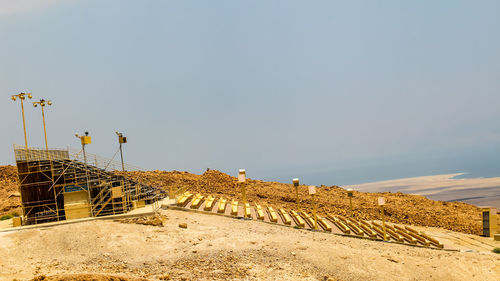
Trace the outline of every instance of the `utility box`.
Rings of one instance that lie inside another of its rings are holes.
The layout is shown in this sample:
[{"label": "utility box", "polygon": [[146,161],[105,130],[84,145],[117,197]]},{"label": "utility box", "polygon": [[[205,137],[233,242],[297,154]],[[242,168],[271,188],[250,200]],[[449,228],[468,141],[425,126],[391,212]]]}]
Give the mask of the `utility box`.
[{"label": "utility box", "polygon": [[18,227],[22,226],[22,218],[20,217],[13,217],[12,219],[13,223],[13,227]]},{"label": "utility box", "polygon": [[91,137],[89,136],[82,136],[81,139],[81,143],[82,145],[91,144]]},{"label": "utility box", "polygon": [[136,208],[140,208],[145,207],[145,201],[143,200],[137,200],[139,201],[134,201],[133,203],[134,209]]},{"label": "utility box", "polygon": [[88,193],[86,190],[71,192],[64,192],[64,207],[66,218],[67,220],[83,218],[90,217],[91,215],[91,210],[88,199]]},{"label": "utility box", "polygon": [[488,237],[494,237],[497,232],[497,208],[486,207],[482,209],[483,233],[483,236]]}]

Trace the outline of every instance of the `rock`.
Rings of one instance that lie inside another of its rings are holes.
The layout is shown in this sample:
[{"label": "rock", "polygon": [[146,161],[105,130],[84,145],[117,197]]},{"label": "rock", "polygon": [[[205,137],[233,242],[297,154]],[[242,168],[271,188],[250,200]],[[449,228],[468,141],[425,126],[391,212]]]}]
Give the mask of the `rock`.
[{"label": "rock", "polygon": [[20,197],[21,196],[20,193],[16,192],[17,193],[11,193],[8,197],[8,198],[15,197]]},{"label": "rock", "polygon": [[170,278],[169,274],[166,274],[162,276],[158,279],[161,280],[170,280]]},{"label": "rock", "polygon": [[179,226],[181,228],[187,229],[187,223],[180,223]]}]

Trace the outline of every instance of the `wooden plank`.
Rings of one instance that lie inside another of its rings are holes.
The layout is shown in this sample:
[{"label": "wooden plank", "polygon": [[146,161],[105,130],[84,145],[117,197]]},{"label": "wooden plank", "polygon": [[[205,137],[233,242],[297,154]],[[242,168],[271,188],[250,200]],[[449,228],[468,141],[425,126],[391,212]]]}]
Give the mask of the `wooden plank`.
[{"label": "wooden plank", "polygon": [[231,205],[231,215],[236,216],[238,215],[238,201],[235,201],[233,198]]},{"label": "wooden plank", "polygon": [[362,222],[358,222],[358,225],[364,232],[366,234],[371,238],[373,239],[377,238],[377,233],[372,229],[364,223]]},{"label": "wooden plank", "polygon": [[281,209],[280,207],[279,212],[282,218],[284,224],[287,225],[291,225],[291,221],[292,222],[290,217],[282,207]]},{"label": "wooden plank", "polygon": [[421,232],[420,235],[429,241],[430,241],[430,243],[434,246],[438,248],[444,248],[444,245],[442,244],[437,240],[431,237],[423,232]]},{"label": "wooden plank", "polygon": [[199,208],[200,204],[201,204],[204,197],[203,195],[199,194],[197,194],[193,199],[191,203],[191,204],[190,208],[195,209]]},{"label": "wooden plank", "polygon": [[278,222],[278,218],[276,213],[272,207],[270,206],[267,207],[270,219],[270,221],[276,223]]},{"label": "wooden plank", "polygon": [[328,214],[327,213],[327,218],[336,225],[336,227],[340,229],[344,234],[350,234],[350,229],[341,221],[336,217],[332,215]]},{"label": "wooden plank", "polygon": [[244,210],[244,217],[249,218],[251,218],[251,214],[250,205],[249,203],[245,203]]},{"label": "wooden plank", "polygon": [[219,201],[218,207],[218,211],[216,212],[221,213],[225,213],[226,206],[227,202],[227,199],[221,198]]},{"label": "wooden plank", "polygon": [[319,216],[318,215],[317,221],[318,219],[318,224],[326,231],[327,231],[331,232],[332,230],[331,226],[329,225],[325,219]]},{"label": "wooden plank", "polygon": [[302,218],[302,217],[299,216],[296,211],[292,210],[290,212],[296,224],[297,225],[301,227],[305,227],[305,222]]},{"label": "wooden plank", "polygon": [[192,196],[193,198],[193,194],[192,194],[188,192],[189,193],[186,193],[182,196],[179,198],[177,205],[180,206],[185,206],[187,203],[189,199],[191,199]]},{"label": "wooden plank", "polygon": [[209,196],[205,202],[206,202],[204,208],[205,211],[211,211],[213,209],[213,205],[215,201],[215,197],[211,196]]},{"label": "wooden plank", "polygon": [[353,232],[355,234],[359,236],[363,236],[364,235],[364,231],[358,226],[353,222],[349,220],[345,220],[345,221],[347,225]]},{"label": "wooden plank", "polygon": [[264,220],[264,214],[263,210],[261,206],[257,204],[255,204],[256,208],[256,213],[258,221],[259,220]]},{"label": "wooden plank", "polygon": [[[400,235],[395,232],[393,227],[389,226],[391,225],[386,224],[386,235],[387,233],[389,237],[396,241],[400,242],[404,242],[404,238]],[[383,233],[383,226],[380,224],[376,222],[372,222],[373,227],[374,229],[377,228]]]},{"label": "wooden plank", "polygon": [[417,240],[409,235],[404,231],[397,229],[396,228],[395,232],[403,237],[404,240],[409,243],[414,245],[417,244]]},{"label": "wooden plank", "polygon": [[303,211],[300,211],[300,214],[305,220],[312,229],[314,229],[314,224],[315,226],[314,220],[310,215]]}]

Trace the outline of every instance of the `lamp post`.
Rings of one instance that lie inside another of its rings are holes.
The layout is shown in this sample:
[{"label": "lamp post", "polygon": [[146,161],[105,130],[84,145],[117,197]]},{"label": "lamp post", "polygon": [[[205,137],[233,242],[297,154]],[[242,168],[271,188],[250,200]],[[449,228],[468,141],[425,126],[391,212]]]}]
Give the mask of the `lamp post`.
[{"label": "lamp post", "polygon": [[389,240],[387,239],[386,228],[385,220],[384,209],[384,205],[386,204],[386,200],[385,197],[378,197],[378,198],[377,202],[381,210],[381,214],[383,226],[383,230],[384,240]]},{"label": "lamp post", "polygon": [[82,146],[83,153],[84,157],[84,161],[86,165],[87,164],[87,160],[85,150],[85,145],[92,143],[91,142],[91,137],[90,137],[88,132],[83,133],[86,135],[82,136],[81,136],[77,133],[75,133],[75,137],[79,138],[81,142]]},{"label": "lamp post", "polygon": [[25,142],[26,151],[25,149],[26,155],[26,161],[28,161],[27,156],[28,154],[27,149],[28,151],[28,146],[27,137],[25,120],[24,107],[23,102],[26,98],[27,97],[28,99],[32,99],[32,97],[31,93],[21,93],[19,94],[10,96],[13,101],[17,101],[16,100],[18,97],[21,103],[22,113],[23,125]]},{"label": "lamp post", "polygon": [[308,189],[309,194],[311,195],[313,208],[314,226],[313,225],[314,230],[317,230],[318,228],[317,220],[316,207],[315,199],[316,191],[316,186],[309,186]]},{"label": "lamp post", "polygon": [[238,175],[238,183],[240,184],[241,188],[242,197],[244,213],[244,217],[246,218],[250,216],[250,215],[251,214],[247,213],[246,202],[247,204],[246,197],[246,189],[245,185],[246,181],[246,172],[244,169],[240,169]]},{"label": "lamp post", "polygon": [[119,142],[120,155],[121,157],[122,171],[125,171],[124,166],[123,156],[122,149],[122,145],[123,143],[127,143],[127,138],[123,136],[123,134],[118,132],[114,132],[117,134]]},{"label": "lamp post", "polygon": [[45,141],[46,150],[48,151],[48,146],[46,129],[46,125],[44,115],[44,108],[46,105],[51,106],[52,104],[53,103],[49,100],[40,99],[40,101],[38,102],[33,102],[33,106],[36,107],[37,107],[39,104],[41,109],[42,115],[43,124]]},{"label": "lamp post", "polygon": [[294,178],[293,180],[293,184],[295,188],[296,196],[296,205],[298,210],[300,209],[299,206],[299,197],[298,190],[299,184],[299,180],[298,178]]}]

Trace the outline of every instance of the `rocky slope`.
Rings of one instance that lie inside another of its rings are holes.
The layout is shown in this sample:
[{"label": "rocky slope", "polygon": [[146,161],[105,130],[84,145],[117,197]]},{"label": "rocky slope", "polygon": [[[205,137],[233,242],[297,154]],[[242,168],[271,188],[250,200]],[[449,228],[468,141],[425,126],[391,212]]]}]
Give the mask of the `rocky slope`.
[{"label": "rocky slope", "polygon": [[[479,208],[465,203],[436,201],[430,200],[422,196],[410,195],[399,193],[376,193],[354,192],[353,204],[355,217],[369,220],[380,219],[380,210],[376,204],[377,197],[384,196],[387,201],[385,212],[387,220],[391,222],[404,224],[439,227],[455,231],[472,234],[481,234],[481,214]],[[123,174],[128,177],[167,190],[176,190],[180,188],[208,195],[222,196],[229,199],[240,199],[240,188],[237,182],[237,178],[215,170],[208,170],[201,175],[175,171],[157,171],[127,172]],[[270,204],[281,207],[298,209],[295,202],[295,190],[293,185],[275,182],[268,182],[249,179],[247,183],[247,197],[249,202],[257,202],[264,205]],[[21,213],[17,174],[15,166],[0,166],[0,216],[14,212]],[[349,202],[345,189],[337,186],[320,186],[318,190],[318,208],[322,214],[327,212],[338,215],[349,215]],[[310,209],[311,201],[306,186],[299,186],[299,193],[302,209]]]},{"label": "rocky slope", "polygon": [[[380,210],[375,202],[379,196],[385,197],[387,201],[385,212],[387,220],[395,223],[439,227],[455,231],[472,234],[481,234],[481,216],[480,209],[475,206],[464,203],[454,202],[433,201],[421,196],[387,192],[377,193],[354,192],[353,205],[355,217],[369,220],[380,219]],[[130,172],[124,173],[129,177],[164,189],[164,190],[184,188],[191,191],[209,195],[223,196],[230,199],[240,199],[240,190],[236,178],[215,170],[207,170],[203,175],[197,175],[186,172],[171,171],[173,172],[160,171]],[[287,184],[275,182],[267,182],[249,179],[247,183],[247,197],[249,202],[258,202],[264,205],[268,204],[297,209],[295,201],[295,190],[292,184]],[[345,216],[349,215],[349,202],[345,189],[337,186],[320,186],[318,190],[318,207],[321,213],[329,213]],[[299,186],[299,195],[301,202],[301,208],[310,210],[311,202],[306,186]]]}]

